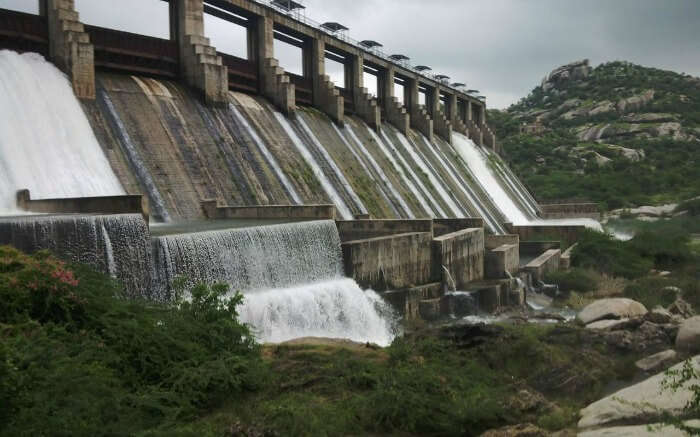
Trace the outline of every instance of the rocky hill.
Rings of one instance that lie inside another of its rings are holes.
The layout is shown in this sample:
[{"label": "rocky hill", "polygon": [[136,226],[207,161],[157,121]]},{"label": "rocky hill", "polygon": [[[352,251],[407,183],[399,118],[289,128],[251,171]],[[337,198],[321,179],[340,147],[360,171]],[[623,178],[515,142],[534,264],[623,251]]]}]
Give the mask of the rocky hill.
[{"label": "rocky hill", "polygon": [[503,142],[506,155],[515,169],[540,199],[585,198],[598,201],[611,208],[678,200],[700,194],[700,78],[658,69],[644,67],[627,62],[609,62],[592,69],[587,59],[562,66],[549,73],[529,95],[505,111],[490,111],[491,122]]}]

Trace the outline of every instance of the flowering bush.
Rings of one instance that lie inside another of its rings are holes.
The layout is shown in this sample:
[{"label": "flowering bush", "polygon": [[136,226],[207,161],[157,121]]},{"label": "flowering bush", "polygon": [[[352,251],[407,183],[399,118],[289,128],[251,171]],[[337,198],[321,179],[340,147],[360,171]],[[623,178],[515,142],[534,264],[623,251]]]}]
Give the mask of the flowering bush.
[{"label": "flowering bush", "polygon": [[84,313],[84,302],[76,293],[79,281],[65,263],[44,252],[38,252],[32,255],[27,255],[13,248],[2,246],[0,250],[0,322],[5,323],[15,322],[28,318],[43,323],[51,322],[60,323],[80,323]]}]

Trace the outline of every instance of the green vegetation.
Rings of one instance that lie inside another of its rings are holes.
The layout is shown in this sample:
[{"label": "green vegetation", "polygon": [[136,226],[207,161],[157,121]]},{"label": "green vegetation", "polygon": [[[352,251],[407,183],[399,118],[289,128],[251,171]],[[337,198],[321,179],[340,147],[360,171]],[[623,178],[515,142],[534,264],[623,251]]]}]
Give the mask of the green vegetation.
[{"label": "green vegetation", "polygon": [[[700,195],[700,148],[698,144],[700,121],[700,80],[686,75],[622,62],[612,62],[598,66],[586,79],[560,82],[555,90],[544,91],[539,85],[526,97],[506,111],[489,111],[489,123],[502,143],[506,160],[526,185],[540,200],[583,199],[599,202],[606,209],[680,201]],[[650,90],[654,92],[653,99],[641,107],[624,111],[614,106],[621,100],[640,95]],[[624,118],[628,112],[662,114],[661,121],[637,124]],[[598,142],[584,140],[580,133],[594,126],[602,128],[608,124],[607,135]],[[519,126],[523,123],[532,123],[539,117],[546,132],[539,134],[519,134]],[[644,153],[644,157],[638,161],[621,156],[619,149],[610,148],[607,143]],[[666,121],[680,131],[660,129]],[[610,109],[589,113],[592,109],[610,104]],[[572,110],[581,111],[572,116],[563,115]]]},{"label": "green vegetation", "polygon": [[585,292],[596,290],[599,284],[598,277],[591,272],[583,269],[574,268],[567,271],[559,271],[548,274],[545,279],[545,282],[557,284],[560,290],[566,292],[572,291]]}]

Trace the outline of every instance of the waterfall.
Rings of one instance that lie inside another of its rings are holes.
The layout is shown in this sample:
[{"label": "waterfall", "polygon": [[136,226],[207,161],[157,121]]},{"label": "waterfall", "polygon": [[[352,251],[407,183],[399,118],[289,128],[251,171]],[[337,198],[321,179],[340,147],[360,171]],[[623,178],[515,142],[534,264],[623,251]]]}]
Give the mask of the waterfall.
[{"label": "waterfall", "polygon": [[268,164],[274,171],[283,186],[292,199],[293,203],[296,205],[304,204],[296,190],[282,170],[275,158],[269,150],[264,142],[233,103],[229,103],[228,107],[234,117],[243,127],[253,140]]},{"label": "waterfall", "polygon": [[352,219],[353,215],[350,209],[325,174],[309,150],[296,133],[287,119],[280,112],[274,112],[275,117],[288,135],[299,152],[310,167],[324,190],[338,210],[343,219]]},{"label": "waterfall", "polygon": [[457,217],[464,217],[464,212],[447,192],[444,183],[438,179],[440,176],[430,163],[422,155],[419,150],[414,149],[414,147],[401,132],[397,132],[399,142],[409,154],[423,172],[423,173],[427,175],[428,179],[447,206],[451,209],[454,216]]},{"label": "waterfall", "polygon": [[305,121],[303,115],[297,116],[297,121],[311,141],[320,155],[330,168],[330,170],[343,187],[361,214],[367,214],[368,212],[363,203],[353,189],[351,185],[328,152],[320,143]]},{"label": "waterfall", "polygon": [[347,338],[358,341],[369,341],[384,345],[389,344],[394,335],[392,310],[373,291],[362,291],[354,281],[343,277],[340,239],[333,221],[317,221],[157,237],[153,241],[154,291],[167,297],[172,293],[171,284],[178,276],[184,276],[189,284],[225,282],[233,289],[244,293],[244,302],[240,310],[241,320],[252,325],[260,339],[267,342],[278,342],[306,336]]},{"label": "waterfall", "polygon": [[454,147],[465,163],[474,174],[477,182],[481,184],[486,192],[492,197],[496,205],[508,220],[514,224],[519,225],[530,223],[530,219],[516,203],[506,191],[492,169],[489,166],[486,155],[469,139],[464,135],[457,133],[453,133],[453,139]]},{"label": "waterfall", "polygon": [[26,216],[10,218],[0,218],[0,245],[11,245],[25,252],[32,252],[45,249],[62,259],[91,266],[97,270],[115,277],[122,283],[130,296],[137,297],[145,297],[151,282],[151,249],[149,243],[150,236],[148,227],[141,215],[65,216]]},{"label": "waterfall", "polygon": [[345,128],[356,145],[357,145],[361,152],[362,156],[366,157],[375,171],[378,175],[383,183],[391,193],[391,197],[399,204],[405,215],[410,219],[414,219],[415,216],[403,197],[400,194],[392,183],[388,178],[385,173],[357,136],[352,128],[349,124],[346,124]]},{"label": "waterfall", "polygon": [[60,71],[38,54],[30,53],[20,55],[12,51],[0,50],[0,157],[0,214],[16,213],[16,190],[28,188],[33,198],[85,197],[124,194],[123,189],[113,172],[67,79]]}]

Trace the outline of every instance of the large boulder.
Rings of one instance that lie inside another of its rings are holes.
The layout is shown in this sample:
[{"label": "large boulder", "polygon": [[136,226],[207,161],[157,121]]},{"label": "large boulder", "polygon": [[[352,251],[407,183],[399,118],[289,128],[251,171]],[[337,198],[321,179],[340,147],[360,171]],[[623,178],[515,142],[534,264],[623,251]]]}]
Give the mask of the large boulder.
[{"label": "large boulder", "polygon": [[696,316],[691,318],[684,320],[680,326],[676,339],[676,348],[679,350],[692,353],[700,351],[700,316]]},{"label": "large boulder", "polygon": [[[664,389],[662,383],[666,378],[666,373],[662,372],[653,376],[642,382],[626,388],[593,403],[581,410],[581,418],[578,424],[579,429],[585,429],[621,423],[634,424],[642,424],[653,423],[662,414],[680,415],[690,400],[694,398],[694,393],[689,387],[693,384],[698,384],[700,381],[690,381],[685,385],[674,392],[668,389]],[[691,362],[696,372],[700,372],[700,355],[691,358]],[[680,371],[685,363],[680,363],[670,369]]]},{"label": "large boulder", "polygon": [[663,370],[676,361],[677,357],[677,353],[673,350],[669,349],[639,360],[634,365],[641,370],[651,373]]},{"label": "large boulder", "polygon": [[584,308],[578,315],[578,319],[586,325],[599,320],[629,318],[646,315],[647,311],[646,307],[642,304],[631,299],[625,298],[609,298],[595,301]]},{"label": "large boulder", "polygon": [[[678,428],[671,425],[654,424],[642,425],[622,426],[606,428],[589,431],[581,432],[576,435],[579,437],[661,437],[687,437],[687,434]],[[692,420],[684,423],[685,426],[692,427],[700,427],[700,420]]]},{"label": "large boulder", "polygon": [[[677,297],[673,304],[672,304],[667,308],[670,313],[681,317],[685,319],[695,316],[695,313],[691,305],[680,297]],[[666,289],[664,288],[662,291]]]},{"label": "large boulder", "polygon": [[547,92],[562,85],[567,82],[580,80],[589,76],[592,71],[592,67],[590,67],[588,58],[584,60],[578,61],[559,67],[554,70],[544,78],[541,85],[544,91]]}]

